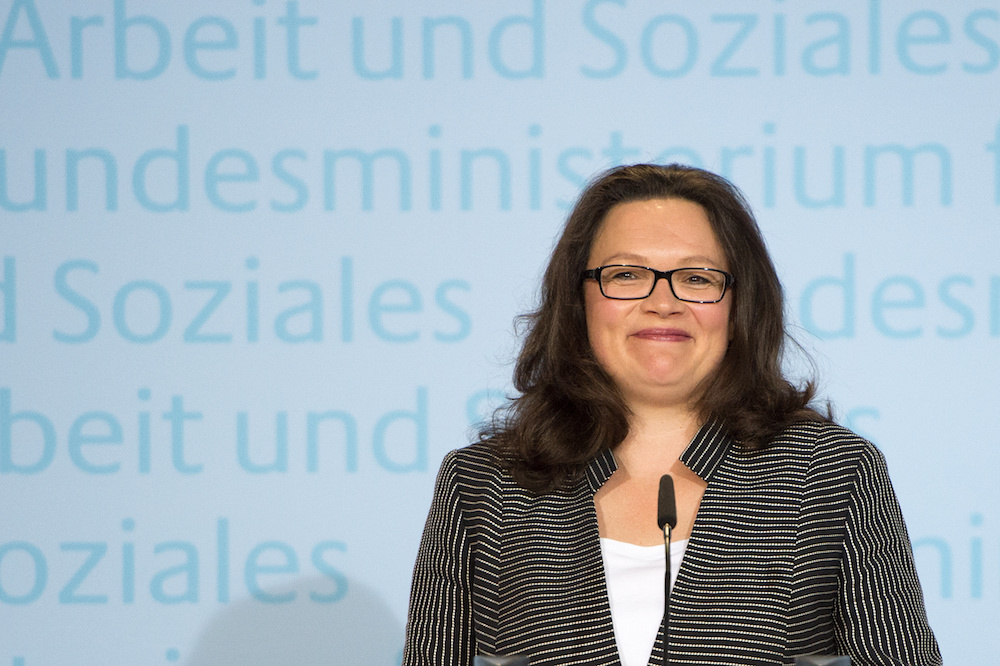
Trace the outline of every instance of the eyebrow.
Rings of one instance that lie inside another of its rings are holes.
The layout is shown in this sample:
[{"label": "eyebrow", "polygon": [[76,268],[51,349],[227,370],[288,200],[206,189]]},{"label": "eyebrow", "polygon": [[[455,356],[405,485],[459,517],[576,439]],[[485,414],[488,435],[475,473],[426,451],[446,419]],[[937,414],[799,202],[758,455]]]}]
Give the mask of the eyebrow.
[{"label": "eyebrow", "polygon": [[[679,265],[687,267],[699,267],[703,265],[709,266],[722,265],[707,257],[702,255],[692,255],[680,258]],[[642,256],[630,253],[617,253],[607,258],[604,262],[638,262],[633,265],[646,265],[649,261]]]}]

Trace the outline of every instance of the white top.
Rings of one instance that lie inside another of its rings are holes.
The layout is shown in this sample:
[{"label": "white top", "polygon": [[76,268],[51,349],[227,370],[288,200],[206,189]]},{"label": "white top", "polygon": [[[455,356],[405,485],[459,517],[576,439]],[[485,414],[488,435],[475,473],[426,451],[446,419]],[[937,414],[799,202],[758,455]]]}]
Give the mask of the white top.
[{"label": "white top", "polygon": [[[622,666],[645,666],[649,661],[663,616],[665,551],[663,546],[643,546],[602,538],[600,540],[608,595],[615,637]],[[670,586],[674,585],[688,541],[688,539],[671,542],[671,565]]]}]

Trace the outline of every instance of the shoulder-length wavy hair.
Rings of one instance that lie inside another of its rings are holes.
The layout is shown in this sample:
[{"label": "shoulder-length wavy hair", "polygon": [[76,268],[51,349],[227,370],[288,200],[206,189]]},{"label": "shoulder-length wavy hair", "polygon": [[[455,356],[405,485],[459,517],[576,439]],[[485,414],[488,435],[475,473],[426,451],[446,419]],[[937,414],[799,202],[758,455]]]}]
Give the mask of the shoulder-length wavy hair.
[{"label": "shoulder-length wavy hair", "polygon": [[684,199],[704,208],[734,278],[730,314],[730,343],[719,368],[702,383],[693,406],[703,420],[720,420],[735,439],[748,448],[763,448],[778,431],[792,421],[825,419],[808,405],[815,392],[811,381],[798,388],[783,377],[781,362],[786,339],[782,288],[749,205],[736,187],[718,175],[691,166],[639,164],[611,169],[596,177],[581,194],[554,249],[542,281],[538,310],[519,317],[527,332],[512,377],[519,395],[495,413],[492,422],[482,429],[479,436],[496,444],[505,464],[520,484],[539,493],[549,491],[576,477],[594,456],[617,445],[628,435],[629,411],[619,390],[594,357],[587,335],[582,280],[594,239],[609,211],[618,204],[653,199]]}]

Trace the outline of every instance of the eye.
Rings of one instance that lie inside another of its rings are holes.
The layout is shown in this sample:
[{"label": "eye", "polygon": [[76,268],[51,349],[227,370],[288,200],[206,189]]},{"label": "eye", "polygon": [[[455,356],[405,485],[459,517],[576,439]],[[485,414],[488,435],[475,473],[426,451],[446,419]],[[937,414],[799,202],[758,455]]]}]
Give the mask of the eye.
[{"label": "eye", "polygon": [[621,266],[602,268],[602,277],[604,282],[615,282],[622,283],[642,280],[644,278],[642,270],[635,267]]},{"label": "eye", "polygon": [[713,271],[703,270],[685,270],[678,272],[675,276],[675,280],[680,284],[694,288],[699,288],[717,286],[722,282],[722,275]]}]

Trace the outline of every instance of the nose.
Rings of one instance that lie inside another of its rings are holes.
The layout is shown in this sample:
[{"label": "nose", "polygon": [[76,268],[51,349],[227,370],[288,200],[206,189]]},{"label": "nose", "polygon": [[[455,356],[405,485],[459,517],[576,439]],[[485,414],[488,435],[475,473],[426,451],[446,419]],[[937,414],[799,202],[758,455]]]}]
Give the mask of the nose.
[{"label": "nose", "polygon": [[672,290],[668,279],[664,278],[658,278],[655,283],[653,290],[647,298],[643,300],[643,307],[645,311],[657,313],[663,316],[682,310],[684,306],[684,302],[677,299]]}]

